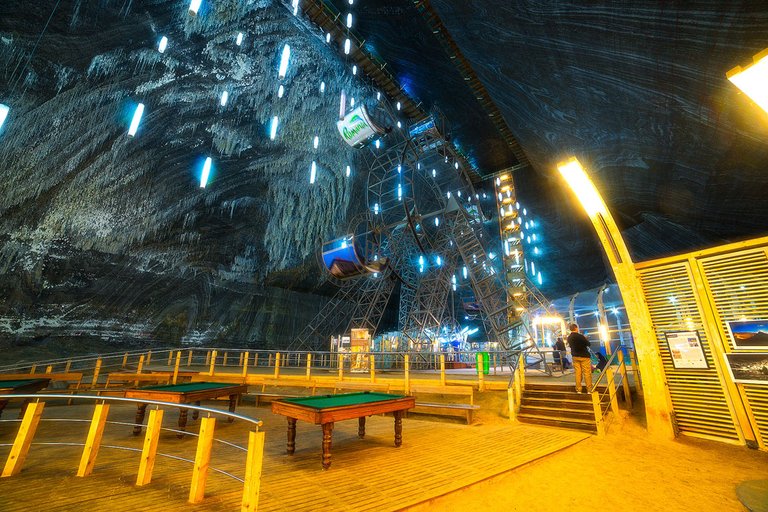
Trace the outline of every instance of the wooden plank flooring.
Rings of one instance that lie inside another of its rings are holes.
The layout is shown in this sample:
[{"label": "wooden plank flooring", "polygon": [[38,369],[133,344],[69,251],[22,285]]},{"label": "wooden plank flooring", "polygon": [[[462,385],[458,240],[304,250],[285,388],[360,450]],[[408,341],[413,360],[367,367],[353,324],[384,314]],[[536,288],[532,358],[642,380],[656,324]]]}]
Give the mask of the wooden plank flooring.
[{"label": "wooden plank flooring", "polygon": [[[403,446],[393,447],[393,418],[379,415],[368,419],[365,439],[357,439],[357,421],[338,422],[334,429],[331,469],[321,470],[321,427],[297,422],[296,452],[292,457],[285,454],[286,418],[272,415],[268,407],[239,407],[238,412],[264,420],[266,439],[259,511],[304,511],[337,510],[372,511],[401,509],[467,486],[572,445],[586,438],[586,434],[533,426],[499,423],[469,426],[412,416],[403,420]],[[94,405],[46,406],[38,433],[21,475],[0,480],[0,508],[5,512],[37,510],[56,511],[230,511],[239,510],[243,484],[227,476],[211,471],[205,499],[199,506],[186,503],[192,470],[191,463],[159,456],[151,484],[143,487],[134,486],[141,452],[108,447],[115,446],[140,450],[143,436],[133,437],[130,426],[113,422],[132,423],[136,408],[113,403],[93,475],[81,479],[75,476],[82,447],[40,443],[83,443],[89,422],[53,422],[53,418],[76,420],[89,419]],[[218,442],[214,447],[211,465],[243,478],[246,452]],[[196,438],[190,435],[178,440],[172,432],[162,432],[158,452],[193,460]],[[18,426],[17,407],[9,406],[0,421],[0,463],[4,464]],[[247,428],[244,422],[218,423],[214,437],[240,445],[247,443]],[[175,427],[177,415],[173,409],[165,412],[164,427]],[[200,424],[189,416],[188,431],[195,432]],[[224,409],[223,402],[212,406]]]}]

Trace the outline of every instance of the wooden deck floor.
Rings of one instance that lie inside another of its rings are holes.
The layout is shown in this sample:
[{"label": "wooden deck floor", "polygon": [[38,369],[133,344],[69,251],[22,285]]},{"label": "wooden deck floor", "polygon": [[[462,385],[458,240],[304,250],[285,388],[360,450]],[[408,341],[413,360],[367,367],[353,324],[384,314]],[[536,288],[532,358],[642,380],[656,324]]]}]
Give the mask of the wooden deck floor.
[{"label": "wooden deck floor", "polygon": [[[398,510],[440,496],[509,470],[572,445],[588,437],[584,434],[530,426],[501,423],[469,426],[415,417],[406,418],[403,423],[403,446],[393,447],[393,419],[381,416],[369,418],[365,440],[357,438],[357,421],[337,422],[334,431],[331,469],[321,470],[321,428],[301,422],[297,424],[296,453],[292,456],[285,455],[285,418],[271,415],[269,407],[239,407],[239,413],[263,419],[266,441],[259,511]],[[80,420],[89,418],[93,405],[47,406],[35,440],[21,475],[0,479],[0,507],[4,512],[37,510],[56,511],[116,511],[239,510],[242,483],[218,472],[210,472],[205,501],[197,506],[186,503],[192,469],[191,463],[171,458],[158,458],[152,483],[141,488],[134,485],[140,453],[126,449],[141,447],[142,438],[130,435],[135,408],[113,404],[110,413],[108,423],[93,475],[82,479],[75,476],[82,447],[41,443],[83,443],[87,433],[88,421],[54,422],[53,418]],[[246,452],[219,442],[215,446],[211,465],[242,478]],[[158,452],[193,460],[196,440],[192,435],[179,440],[172,432],[163,432]],[[8,406],[0,423],[0,463],[4,463],[19,423],[14,420],[18,409]],[[248,435],[244,422],[216,424],[216,438],[243,446]],[[175,411],[166,411],[164,427],[174,427],[177,419]],[[198,421],[189,421],[188,430],[196,432]]]}]

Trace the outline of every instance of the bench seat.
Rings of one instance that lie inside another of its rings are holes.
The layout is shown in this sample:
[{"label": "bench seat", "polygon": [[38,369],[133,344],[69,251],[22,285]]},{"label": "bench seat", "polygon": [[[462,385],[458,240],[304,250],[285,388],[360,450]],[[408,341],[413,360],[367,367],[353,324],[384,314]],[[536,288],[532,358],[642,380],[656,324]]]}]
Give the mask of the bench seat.
[{"label": "bench seat", "polygon": [[470,386],[411,386],[411,395],[416,396],[416,407],[408,412],[462,417],[466,419],[467,424],[471,424],[474,411],[478,410],[480,407],[474,404],[474,389]]}]

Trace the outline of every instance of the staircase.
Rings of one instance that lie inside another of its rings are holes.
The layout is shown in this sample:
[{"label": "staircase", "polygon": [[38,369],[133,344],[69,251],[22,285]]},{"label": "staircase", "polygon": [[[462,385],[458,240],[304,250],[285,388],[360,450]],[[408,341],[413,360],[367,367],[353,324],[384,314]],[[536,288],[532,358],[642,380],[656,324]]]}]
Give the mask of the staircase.
[{"label": "staircase", "polygon": [[[520,422],[525,423],[558,427],[597,433],[591,394],[585,393],[578,394],[574,390],[574,385],[551,385],[526,383],[522,396],[520,408],[517,418]],[[604,414],[611,405],[604,387],[598,387],[597,391],[604,397],[601,406]]]}]

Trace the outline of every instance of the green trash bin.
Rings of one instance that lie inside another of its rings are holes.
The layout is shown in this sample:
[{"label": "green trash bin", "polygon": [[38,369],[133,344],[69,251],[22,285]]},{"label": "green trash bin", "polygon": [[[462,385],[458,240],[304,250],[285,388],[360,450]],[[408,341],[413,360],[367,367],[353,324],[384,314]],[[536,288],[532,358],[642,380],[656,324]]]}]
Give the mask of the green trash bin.
[{"label": "green trash bin", "polygon": [[[489,357],[489,352],[478,352],[476,355],[476,365],[478,374],[480,374],[481,368],[484,375],[488,375],[490,370]],[[482,366],[480,363],[480,358],[481,354],[483,359]]]}]

